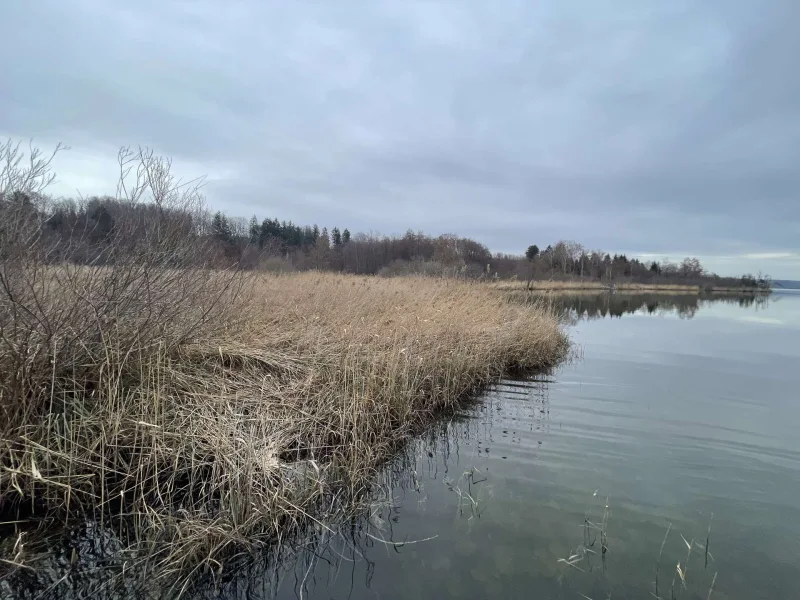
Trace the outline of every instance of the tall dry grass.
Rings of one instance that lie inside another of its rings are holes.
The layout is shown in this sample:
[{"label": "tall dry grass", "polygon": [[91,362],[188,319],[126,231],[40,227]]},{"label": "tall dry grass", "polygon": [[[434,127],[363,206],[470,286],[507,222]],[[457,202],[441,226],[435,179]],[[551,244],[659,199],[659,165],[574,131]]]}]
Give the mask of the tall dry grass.
[{"label": "tall dry grass", "polygon": [[[3,387],[2,410],[17,414],[0,427],[0,498],[6,513],[24,508],[67,522],[84,514],[100,520],[124,513],[127,543],[144,548],[162,576],[187,575],[200,565],[218,567],[231,549],[279,538],[309,520],[322,519],[331,503],[357,501],[382,462],[437,414],[508,370],[550,366],[564,354],[567,342],[554,316],[544,308],[509,304],[502,295],[479,284],[424,278],[383,279],[307,273],[294,275],[250,277],[211,326],[173,344],[183,319],[154,323],[146,345],[119,345],[119,337],[102,337],[103,355],[91,354],[91,365],[74,364],[82,378],[70,379],[65,346],[52,345],[53,367],[36,371],[27,397],[12,396]],[[215,290],[215,275],[197,272]],[[190,318],[191,302],[181,306]],[[69,348],[81,348],[79,338]]]}]

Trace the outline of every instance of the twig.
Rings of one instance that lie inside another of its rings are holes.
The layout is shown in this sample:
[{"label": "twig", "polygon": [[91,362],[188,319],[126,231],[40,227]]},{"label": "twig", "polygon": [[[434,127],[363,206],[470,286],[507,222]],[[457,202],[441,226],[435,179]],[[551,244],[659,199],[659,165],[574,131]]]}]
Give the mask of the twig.
[{"label": "twig", "polygon": [[438,534],[427,538],[417,540],[413,540],[401,542],[387,541],[381,538],[379,538],[367,532],[365,532],[366,535],[374,540],[385,544],[394,546],[395,548],[402,547],[406,545],[414,544],[432,540],[438,538]]},{"label": "twig", "polygon": [[[705,546],[705,568],[707,568],[708,564],[709,548],[710,536],[713,518],[713,513],[711,513],[708,529]],[[713,588],[713,583],[712,586]]]},{"label": "twig", "polygon": [[712,595],[714,587],[718,572],[715,572],[709,590],[707,597],[707,600],[711,600]]},{"label": "twig", "polygon": [[669,523],[667,530],[663,539],[658,557],[656,568],[655,585],[655,596],[659,598],[659,576],[660,562],[663,552],[668,535],[671,529],[671,523]]}]

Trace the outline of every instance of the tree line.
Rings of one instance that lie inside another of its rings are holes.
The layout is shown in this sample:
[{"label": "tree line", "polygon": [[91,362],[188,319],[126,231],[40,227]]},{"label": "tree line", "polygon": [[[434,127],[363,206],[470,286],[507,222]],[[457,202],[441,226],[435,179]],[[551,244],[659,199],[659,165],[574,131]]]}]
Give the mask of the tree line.
[{"label": "tree line", "polygon": [[52,201],[21,192],[0,199],[0,204],[29,212],[32,219],[40,223],[43,241],[70,249],[70,261],[101,265],[113,259],[103,250],[122,235],[132,239],[148,236],[148,228],[166,219],[179,224],[180,235],[204,238],[213,243],[205,248],[214,248],[202,259],[207,263],[237,264],[246,269],[307,270],[314,269],[373,275],[435,274],[475,278],[534,280],[581,280],[603,282],[629,281],[636,282],[767,286],[769,279],[763,276],[719,277],[707,271],[697,258],[689,257],[678,263],[667,261],[646,261],[625,255],[587,249],[573,241],[558,241],[541,249],[534,243],[519,255],[493,253],[484,245],[472,239],[449,234],[432,236],[410,230],[400,237],[360,233],[352,234],[348,228],[299,225],[290,221],[253,216],[250,220],[228,216],[222,212],[182,212],[171,207],[169,216],[154,203],[132,203],[110,196]]},{"label": "tree line", "polygon": [[[769,287],[767,276],[720,277],[706,270],[697,258],[688,257],[681,262],[649,261],[587,248],[577,242],[562,240],[542,247],[533,243],[516,255],[491,252],[485,245],[472,239],[451,234],[433,236],[410,230],[398,237],[352,232],[346,227],[321,228],[316,224],[301,225],[273,217],[244,219],[206,210],[195,182],[181,183],[171,175],[169,162],[141,149],[137,153],[123,148],[118,157],[122,174],[116,195],[54,200],[45,194],[45,186],[6,188],[0,195],[0,255],[9,254],[11,247],[32,244],[41,249],[42,260],[100,266],[122,262],[133,252],[157,253],[150,257],[163,266],[194,265],[282,271],[303,270],[330,270],[356,274],[391,276],[417,274],[487,279],[552,280],[618,281],[759,287]],[[4,172],[20,171],[19,156],[7,142]]]},{"label": "tree line", "polygon": [[591,250],[574,241],[560,241],[553,245],[549,245],[542,251],[535,243],[525,250],[525,265],[519,269],[527,280],[542,279],[575,279],[608,282],[622,281],[637,283],[678,283],[690,285],[707,285],[758,287],[770,287],[770,277],[760,273],[756,276],[749,274],[738,277],[721,277],[706,269],[697,257],[687,257],[678,263],[665,259],[659,261],[630,258],[625,254],[612,254],[599,250]]}]

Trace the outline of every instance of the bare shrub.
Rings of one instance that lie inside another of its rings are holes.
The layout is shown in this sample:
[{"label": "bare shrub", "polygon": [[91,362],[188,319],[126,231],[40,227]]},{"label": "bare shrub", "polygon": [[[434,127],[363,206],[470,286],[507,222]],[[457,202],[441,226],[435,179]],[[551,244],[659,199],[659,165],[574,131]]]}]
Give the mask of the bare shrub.
[{"label": "bare shrub", "polygon": [[[180,182],[172,176],[169,162],[144,149],[120,151],[120,192],[93,228],[77,227],[58,237],[47,237],[48,205],[42,193],[53,180],[49,161],[33,148],[26,168],[17,147],[8,142],[1,149],[6,158],[0,173],[0,243],[0,420],[2,424],[0,447],[0,503],[14,497],[47,499],[51,494],[68,499],[73,489],[44,478],[54,458],[47,428],[41,428],[42,420],[62,419],[65,427],[81,408],[89,418],[95,413],[92,404],[111,403],[130,386],[139,385],[154,357],[167,357],[192,338],[223,326],[242,282],[235,270],[221,271],[208,265],[213,247],[194,231],[202,226],[203,204],[197,182]],[[22,477],[19,471],[25,464],[34,476]]]}]

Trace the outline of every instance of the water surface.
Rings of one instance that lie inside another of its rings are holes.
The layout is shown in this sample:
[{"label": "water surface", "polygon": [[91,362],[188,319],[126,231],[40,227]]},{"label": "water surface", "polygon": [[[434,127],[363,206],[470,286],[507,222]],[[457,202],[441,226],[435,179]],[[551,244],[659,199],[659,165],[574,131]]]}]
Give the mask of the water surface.
[{"label": "water surface", "polygon": [[[504,381],[490,389],[476,406],[434,428],[388,468],[368,518],[310,536],[306,547],[279,569],[255,565],[222,586],[222,596],[233,598],[545,598],[651,598],[659,563],[659,596],[679,598],[706,598],[715,574],[713,599],[796,599],[800,581],[800,294],[776,294],[768,299],[703,300],[693,297],[603,295],[562,298],[558,303],[568,316],[580,357],[552,373],[524,381]],[[676,569],[679,562],[686,579],[685,589]],[[670,529],[659,561],[660,544]]]}]

